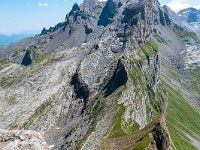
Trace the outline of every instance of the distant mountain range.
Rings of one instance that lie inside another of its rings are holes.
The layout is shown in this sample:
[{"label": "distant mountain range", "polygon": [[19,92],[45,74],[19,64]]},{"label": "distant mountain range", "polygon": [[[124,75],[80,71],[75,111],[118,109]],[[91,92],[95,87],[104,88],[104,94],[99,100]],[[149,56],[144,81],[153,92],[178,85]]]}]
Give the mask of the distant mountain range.
[{"label": "distant mountain range", "polygon": [[188,8],[181,10],[177,13],[176,13],[167,6],[166,5],[162,7],[170,14],[170,15],[175,23],[181,26],[190,31],[192,31],[199,35],[200,35],[200,10],[198,10],[194,8]]},{"label": "distant mountain range", "polygon": [[36,34],[23,34],[9,35],[1,35],[0,33],[0,45],[7,45],[15,42],[24,38],[33,36]]}]

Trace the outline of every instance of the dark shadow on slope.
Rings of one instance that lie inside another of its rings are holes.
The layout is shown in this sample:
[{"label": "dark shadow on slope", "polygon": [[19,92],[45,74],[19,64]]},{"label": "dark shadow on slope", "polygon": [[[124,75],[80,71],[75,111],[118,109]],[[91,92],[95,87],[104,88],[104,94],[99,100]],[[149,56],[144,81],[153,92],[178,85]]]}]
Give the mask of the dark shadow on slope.
[{"label": "dark shadow on slope", "polygon": [[29,66],[32,62],[31,56],[31,52],[29,51],[27,51],[23,59],[21,64],[25,66]]},{"label": "dark shadow on slope", "polygon": [[162,11],[159,7],[159,11],[160,21],[161,25],[165,26],[166,24],[165,23],[165,19]]},{"label": "dark shadow on slope", "polygon": [[100,26],[104,26],[104,27],[111,23],[113,18],[114,18],[115,13],[117,12],[116,10],[117,6],[121,6],[119,5],[118,5],[111,0],[108,0],[104,8],[103,9],[98,21],[97,25]]},{"label": "dark shadow on slope", "polygon": [[121,61],[122,60],[119,60],[116,68],[113,75],[108,82],[105,87],[104,90],[106,90],[105,93],[105,97],[109,96],[110,95],[118,88],[123,85],[125,85],[128,79],[127,73],[123,64]]},{"label": "dark shadow on slope", "polygon": [[137,5],[133,7],[126,8],[123,13],[124,17],[122,21],[122,23],[127,23],[133,26],[134,25],[136,25],[138,21],[138,18],[140,18],[144,19],[144,10],[143,6]]},{"label": "dark shadow on slope", "polygon": [[84,101],[84,105],[82,110],[82,114],[83,113],[86,107],[88,96],[89,98],[89,90],[87,85],[81,81],[81,80],[78,73],[77,73],[72,77],[71,84],[72,85],[74,86],[74,91],[76,95],[76,99],[83,99]]}]

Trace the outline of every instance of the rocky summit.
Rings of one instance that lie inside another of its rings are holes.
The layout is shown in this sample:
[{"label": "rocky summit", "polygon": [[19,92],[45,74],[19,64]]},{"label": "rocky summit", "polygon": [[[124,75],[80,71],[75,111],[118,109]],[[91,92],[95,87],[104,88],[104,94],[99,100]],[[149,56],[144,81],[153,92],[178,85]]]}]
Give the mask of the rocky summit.
[{"label": "rocky summit", "polygon": [[175,23],[166,9],[162,8],[157,0],[109,0],[105,1],[93,0],[86,0],[80,5],[75,3],[71,11],[67,14],[64,22],[59,23],[54,27],[42,30],[41,34],[30,38],[26,38],[15,43],[5,46],[0,46],[0,148],[5,149],[55,149],[70,150],[74,149],[89,150],[95,149],[110,150],[141,150],[145,149],[170,150],[191,150],[200,149],[200,68],[199,56],[200,38],[194,33],[186,30]]}]

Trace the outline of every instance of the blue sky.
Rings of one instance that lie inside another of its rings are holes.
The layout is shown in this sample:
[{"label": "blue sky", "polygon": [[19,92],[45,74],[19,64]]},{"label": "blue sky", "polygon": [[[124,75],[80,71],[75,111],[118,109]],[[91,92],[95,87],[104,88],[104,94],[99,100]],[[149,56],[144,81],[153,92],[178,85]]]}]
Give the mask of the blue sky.
[{"label": "blue sky", "polygon": [[[39,33],[42,29],[44,27],[48,28],[55,25],[59,22],[60,22],[64,21],[66,13],[70,11],[72,6],[75,2],[78,2],[79,4],[83,2],[83,0],[0,0],[0,21],[1,19],[0,28],[0,33],[9,34],[15,34],[27,32],[31,33],[35,32]],[[177,11],[184,8],[189,7],[198,7],[200,10],[200,0],[160,0],[161,5],[167,4],[168,6],[172,7],[173,10]]]}]

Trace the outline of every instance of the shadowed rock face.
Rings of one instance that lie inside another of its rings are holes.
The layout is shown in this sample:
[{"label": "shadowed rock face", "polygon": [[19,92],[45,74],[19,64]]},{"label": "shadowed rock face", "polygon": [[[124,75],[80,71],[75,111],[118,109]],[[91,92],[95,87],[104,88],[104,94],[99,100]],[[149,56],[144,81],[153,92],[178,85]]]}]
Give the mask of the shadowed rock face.
[{"label": "shadowed rock face", "polygon": [[29,51],[27,51],[23,59],[21,64],[25,66],[29,66],[32,62],[31,56],[31,52]]},{"label": "shadowed rock face", "polygon": [[89,95],[89,90],[87,85],[81,81],[80,76],[77,72],[72,78],[71,83],[72,86],[74,86],[74,91],[76,95],[76,99],[83,99],[84,103],[84,104],[83,108],[81,112],[83,115],[84,110],[86,109],[86,105]]},{"label": "shadowed rock face", "polygon": [[117,13],[116,9],[118,6],[116,3],[111,0],[108,0],[104,8],[103,9],[98,21],[97,25],[101,26],[105,26],[104,27],[108,25],[108,24],[112,22],[113,16],[114,18],[116,11]]},{"label": "shadowed rock face", "polygon": [[93,31],[93,29],[88,27],[88,25],[85,25],[85,33],[88,34],[92,33]]},{"label": "shadowed rock face", "polygon": [[78,74],[76,73],[72,78],[71,85],[75,86],[74,87],[74,91],[76,94],[76,99],[81,98],[85,99],[86,100],[87,99],[89,95],[89,91],[87,85],[86,84],[81,82],[81,81]]},{"label": "shadowed rock face", "polygon": [[128,76],[124,66],[122,62],[120,61],[122,60],[119,60],[116,68],[113,75],[108,82],[105,87],[106,92],[105,93],[105,97],[109,96],[110,95],[118,88],[123,85],[125,85],[128,80]]}]

